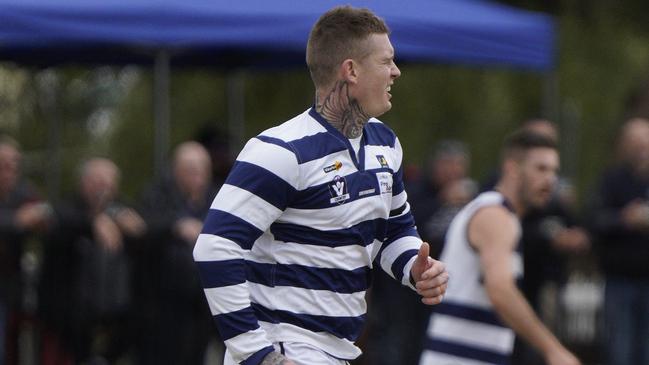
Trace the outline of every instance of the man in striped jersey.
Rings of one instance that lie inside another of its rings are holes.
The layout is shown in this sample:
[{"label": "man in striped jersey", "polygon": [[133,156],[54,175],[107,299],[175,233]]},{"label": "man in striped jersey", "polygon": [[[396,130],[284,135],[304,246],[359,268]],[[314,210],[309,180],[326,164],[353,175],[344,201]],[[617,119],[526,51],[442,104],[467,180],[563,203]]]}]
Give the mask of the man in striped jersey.
[{"label": "man in striped jersey", "polygon": [[366,313],[365,291],[369,288],[371,267],[376,264],[401,283],[417,291],[425,304],[439,304],[445,291],[448,277],[443,264],[428,257],[429,248],[417,235],[402,182],[401,145],[392,130],[375,118],[390,110],[390,88],[400,72],[394,62],[394,53],[385,23],[370,11],[346,6],[334,8],[323,15],[312,29],[307,46],[307,61],[316,90],[315,106],[281,125],[265,131],[248,142],[238,157],[224,185],[215,198],[194,251],[210,308],[227,348],[224,364],[291,364],[314,365],[345,364],[361,354],[354,343],[361,331]]},{"label": "man in striped jersey", "polygon": [[430,321],[420,365],[471,365],[508,364],[513,345],[515,332],[541,352],[549,365],[579,365],[579,360],[559,343],[557,339],[540,321],[517,287],[515,282],[522,277],[522,261],[520,251],[517,247],[521,231],[519,218],[528,208],[544,206],[553,192],[559,166],[559,159],[554,140],[527,130],[521,130],[510,136],[504,145],[501,177],[494,190],[483,193],[468,204],[457,214],[449,227],[441,257],[453,277],[453,281],[448,289],[444,303],[436,307]]}]

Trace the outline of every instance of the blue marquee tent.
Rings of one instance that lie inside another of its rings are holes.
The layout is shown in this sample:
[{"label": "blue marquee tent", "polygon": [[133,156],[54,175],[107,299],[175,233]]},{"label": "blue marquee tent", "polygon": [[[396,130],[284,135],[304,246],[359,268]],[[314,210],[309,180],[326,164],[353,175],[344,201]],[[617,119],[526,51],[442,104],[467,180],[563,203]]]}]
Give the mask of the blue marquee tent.
[{"label": "blue marquee tent", "polygon": [[[0,60],[13,61],[23,65],[46,66],[73,63],[106,64],[153,64],[155,79],[154,107],[156,128],[155,172],[160,172],[165,163],[169,130],[169,71],[172,64],[199,65],[228,68],[304,65],[306,42],[311,27],[322,13],[335,5],[346,4],[369,8],[385,19],[392,31],[391,39],[396,51],[397,62],[446,63],[515,68],[547,73],[554,67],[554,21],[547,15],[520,10],[486,0],[344,0],[63,0],[0,0]],[[243,125],[243,112],[233,112],[230,127]],[[242,105],[241,100],[232,104]]]},{"label": "blue marquee tent", "polygon": [[[342,2],[330,0],[306,1],[284,0],[100,0],[0,0],[0,59],[13,60],[23,64],[47,65],[74,62],[115,63],[151,63],[157,51],[163,49],[169,51],[173,62],[221,66],[234,66],[263,64],[304,64],[304,52],[309,30],[321,13]],[[370,8],[385,19],[393,31],[392,38],[399,61],[436,62],[482,65],[499,65],[543,71],[553,68],[554,21],[546,15],[515,9],[492,2],[473,0],[376,0],[372,1],[348,0],[341,3]]]}]

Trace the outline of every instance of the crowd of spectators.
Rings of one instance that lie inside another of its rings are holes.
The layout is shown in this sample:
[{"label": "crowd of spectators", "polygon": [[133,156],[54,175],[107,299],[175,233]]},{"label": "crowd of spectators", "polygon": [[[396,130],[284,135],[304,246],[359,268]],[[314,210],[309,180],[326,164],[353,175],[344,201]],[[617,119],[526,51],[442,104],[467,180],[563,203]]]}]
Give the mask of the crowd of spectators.
[{"label": "crowd of spectators", "polygon": [[[168,171],[149,185],[135,202],[126,202],[120,192],[121,172],[116,163],[105,157],[90,157],[79,163],[73,196],[57,201],[47,201],[24,177],[21,170],[21,148],[13,138],[2,135],[0,142],[0,364],[36,363],[47,365],[84,364],[203,364],[209,342],[217,336],[194,264],[192,251],[224,168],[230,162],[215,138],[201,138],[205,145],[194,141],[183,142],[174,149]],[[212,155],[222,159],[217,165],[212,165]],[[30,336],[25,336],[26,329],[31,329]]]}]

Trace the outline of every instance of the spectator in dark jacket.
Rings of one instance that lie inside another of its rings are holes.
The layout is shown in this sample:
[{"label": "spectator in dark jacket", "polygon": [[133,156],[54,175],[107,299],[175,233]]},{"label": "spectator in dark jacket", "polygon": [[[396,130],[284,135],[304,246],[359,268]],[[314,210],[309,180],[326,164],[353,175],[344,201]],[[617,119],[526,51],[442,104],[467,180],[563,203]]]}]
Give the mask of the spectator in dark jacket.
[{"label": "spectator in dark jacket", "polygon": [[649,119],[635,118],[626,122],[622,127],[618,142],[619,154],[616,163],[603,172],[596,195],[596,203],[593,209],[592,229],[596,239],[598,251],[606,281],[605,298],[606,347],[609,365],[624,365],[649,364]]},{"label": "spectator in dark jacket", "polygon": [[115,361],[125,355],[130,343],[127,329],[130,306],[130,266],[127,251],[146,230],[145,222],[135,211],[118,200],[119,182],[120,175],[118,167],[111,161],[103,158],[92,158],[83,163],[80,169],[78,192],[73,200],[55,206],[45,245],[40,292],[39,312],[43,323],[43,338],[41,364],[54,365],[96,361]]},{"label": "spectator in dark jacket", "polygon": [[19,144],[8,136],[0,135],[0,365],[16,362],[16,349],[22,303],[22,291],[21,258],[23,254],[26,240],[30,234],[37,232],[44,228],[50,211],[49,206],[41,200],[35,189],[21,177],[21,155]]},{"label": "spectator in dark jacket", "polygon": [[144,195],[142,209],[150,229],[147,243],[138,254],[136,287],[139,317],[138,352],[137,356],[138,364],[202,364],[207,343],[213,330],[211,318],[192,256],[193,246],[202,229],[202,223],[208,211],[216,191],[212,182],[211,161],[206,149],[197,142],[183,142],[174,151],[170,174],[154,184]]}]

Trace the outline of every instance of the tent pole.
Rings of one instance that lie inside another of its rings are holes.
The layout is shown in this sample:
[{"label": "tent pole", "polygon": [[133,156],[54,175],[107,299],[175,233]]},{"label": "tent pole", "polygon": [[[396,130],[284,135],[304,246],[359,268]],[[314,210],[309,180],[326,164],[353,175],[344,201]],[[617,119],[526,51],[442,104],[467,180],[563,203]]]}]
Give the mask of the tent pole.
[{"label": "tent pole", "polygon": [[580,131],[579,128],[579,112],[573,105],[569,104],[561,105],[558,76],[556,71],[550,71],[543,74],[543,88],[542,115],[552,121],[556,122],[561,137],[559,141],[559,151],[562,157],[562,175],[570,179],[574,179],[577,173]]},{"label": "tent pole", "polygon": [[167,152],[169,148],[170,132],[170,53],[166,50],[159,50],[156,54],[155,58],[153,87],[154,99],[154,160],[154,176],[161,177],[165,171]]},{"label": "tent pole", "polygon": [[44,80],[44,108],[48,117],[48,159],[49,163],[46,163],[47,169],[47,192],[49,201],[57,201],[59,198],[62,166],[61,159],[61,130],[62,126],[60,117],[59,98],[60,85],[57,73],[53,70],[47,70],[41,75]]},{"label": "tent pole", "polygon": [[237,70],[227,74],[227,88],[228,126],[228,132],[230,140],[230,154],[234,156],[240,151],[243,146],[245,135],[245,71]]}]

